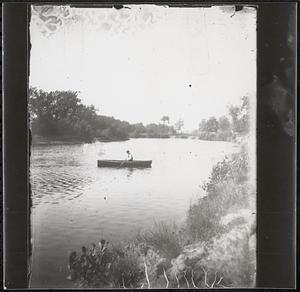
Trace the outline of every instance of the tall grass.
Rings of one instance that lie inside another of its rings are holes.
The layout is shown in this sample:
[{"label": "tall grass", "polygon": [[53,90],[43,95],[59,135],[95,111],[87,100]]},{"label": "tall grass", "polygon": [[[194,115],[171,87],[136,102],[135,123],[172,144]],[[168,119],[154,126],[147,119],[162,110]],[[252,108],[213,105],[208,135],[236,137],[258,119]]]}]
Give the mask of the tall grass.
[{"label": "tall grass", "polygon": [[145,243],[150,246],[158,250],[165,258],[170,259],[177,257],[181,253],[184,243],[183,231],[178,228],[175,224],[168,224],[164,222],[155,222],[153,229],[142,232],[137,235],[136,240],[139,242]]},{"label": "tall grass", "polygon": [[206,192],[206,196],[200,199],[194,204],[190,205],[186,222],[187,231],[194,240],[201,240],[205,241],[218,234],[225,228],[219,224],[219,219],[230,211],[239,208],[246,207],[248,203],[248,198],[249,194],[247,182],[248,166],[248,157],[244,148],[241,152],[233,154],[230,158],[226,157],[225,159],[214,166],[210,177],[203,187]]},{"label": "tall grass", "polygon": [[[143,277],[144,277],[143,272],[140,265],[139,255],[133,250],[126,249],[123,247],[119,252],[120,256],[116,257],[111,266],[109,273],[109,279],[111,283],[112,283],[114,287],[131,288],[135,288]],[[116,250],[113,251],[116,252]]]}]

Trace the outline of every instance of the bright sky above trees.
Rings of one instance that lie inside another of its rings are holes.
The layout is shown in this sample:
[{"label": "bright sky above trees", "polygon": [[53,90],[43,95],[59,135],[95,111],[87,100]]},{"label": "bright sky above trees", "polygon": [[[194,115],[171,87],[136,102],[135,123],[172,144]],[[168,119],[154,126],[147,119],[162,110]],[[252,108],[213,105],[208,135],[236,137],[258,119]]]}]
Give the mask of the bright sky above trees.
[{"label": "bright sky above trees", "polygon": [[32,46],[30,64],[30,85],[46,90],[75,90],[81,92],[80,97],[85,104],[92,104],[99,109],[99,114],[111,116],[131,122],[156,123],[165,115],[170,116],[170,123],[174,124],[179,118],[183,119],[185,128],[189,130],[196,129],[202,118],[207,118],[214,115],[218,117],[227,113],[228,104],[237,104],[242,96],[248,95],[255,105],[256,91],[256,9],[246,8],[235,13],[233,7],[191,8],[172,8],[150,5],[146,6],[130,5],[128,9],[96,8],[92,9],[82,8],[38,6],[33,8],[30,35]]}]

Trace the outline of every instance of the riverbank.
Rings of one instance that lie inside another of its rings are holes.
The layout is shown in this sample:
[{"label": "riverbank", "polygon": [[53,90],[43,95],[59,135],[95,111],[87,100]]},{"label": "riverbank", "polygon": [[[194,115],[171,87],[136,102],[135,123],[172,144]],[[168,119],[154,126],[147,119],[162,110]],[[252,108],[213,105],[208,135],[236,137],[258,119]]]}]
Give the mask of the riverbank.
[{"label": "riverbank", "polygon": [[140,134],[134,134],[130,135],[130,138],[159,138],[164,139],[172,137],[168,134],[161,134],[155,133],[157,134],[142,133],[138,133]]},{"label": "riverbank", "polygon": [[61,137],[57,136],[49,137],[34,135],[33,134],[32,140],[32,144],[33,146],[54,145],[62,145],[60,144],[67,145],[81,144],[88,143],[92,143],[97,141],[102,142],[117,142],[126,141],[130,139],[110,138],[111,139],[105,138],[96,138],[91,140],[83,139],[79,137],[75,136],[65,136]]},{"label": "riverbank", "polygon": [[54,145],[69,145],[80,144],[98,142],[118,142],[127,141],[131,139],[159,139],[180,138],[188,138],[185,136],[180,136],[160,135],[150,135],[144,134],[146,135],[140,135],[136,137],[134,136],[125,139],[115,138],[105,138],[101,137],[101,138],[98,137],[91,140],[82,139],[82,138],[74,136],[70,136],[56,137],[58,136],[50,137],[40,136],[34,135],[32,139],[32,144],[33,146]]},{"label": "riverbank", "polygon": [[[184,134],[178,135],[150,135],[144,134],[146,135],[130,136],[130,137],[126,139],[114,138],[95,138],[92,140],[85,140],[75,136],[53,137],[49,137],[33,135],[32,144],[33,146],[52,145],[62,145],[60,144],[68,145],[81,144],[85,143],[102,142],[118,142],[127,141],[131,139],[197,139],[197,136]],[[222,140],[211,140],[214,141],[221,141],[222,143]],[[205,140],[208,141],[210,140]]]},{"label": "riverbank", "polygon": [[77,287],[120,288],[196,288],[253,287],[255,280],[255,190],[253,183],[248,181],[249,173],[248,156],[243,146],[240,152],[231,155],[215,165],[208,180],[203,186],[206,195],[190,205],[185,223],[179,227],[162,223],[156,224],[153,229],[142,232],[129,242],[125,242],[118,244],[101,240],[98,245],[93,245],[87,249],[83,248],[79,257],[73,253],[69,259],[70,273],[70,278]]}]

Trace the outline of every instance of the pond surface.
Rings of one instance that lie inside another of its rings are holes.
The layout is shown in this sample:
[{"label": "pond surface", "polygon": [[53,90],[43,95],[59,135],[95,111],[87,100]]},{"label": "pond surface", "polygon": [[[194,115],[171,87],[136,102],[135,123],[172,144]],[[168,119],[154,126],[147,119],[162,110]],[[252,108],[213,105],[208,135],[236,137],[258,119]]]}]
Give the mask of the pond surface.
[{"label": "pond surface", "polygon": [[[162,221],[183,223],[190,203],[203,194],[202,185],[204,181],[208,179],[213,166],[225,156],[237,150],[237,145],[226,142],[217,142],[186,139],[132,139],[124,142],[120,142],[68,145],[33,146],[31,162],[31,180],[33,191],[32,226],[33,238],[33,255],[31,287],[39,288],[72,287],[72,283],[66,279],[68,275],[67,263],[69,251],[74,250],[79,251],[84,244],[89,247],[92,242],[98,242],[102,237],[111,241],[120,241],[133,235],[139,230],[151,228],[155,222]],[[152,168],[147,169],[105,168],[97,168],[97,159],[124,159],[129,148],[136,160],[152,160]]]}]

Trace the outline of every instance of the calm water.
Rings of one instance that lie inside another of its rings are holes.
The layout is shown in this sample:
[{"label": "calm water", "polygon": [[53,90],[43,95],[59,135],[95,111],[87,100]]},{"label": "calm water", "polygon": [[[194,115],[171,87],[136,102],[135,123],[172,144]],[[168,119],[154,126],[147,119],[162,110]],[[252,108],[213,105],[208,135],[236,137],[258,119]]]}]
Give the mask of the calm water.
[{"label": "calm water", "polygon": [[[214,164],[228,154],[235,151],[236,145],[225,142],[215,142],[185,139],[134,139],[124,142],[119,142],[70,145],[34,146],[32,150],[31,177],[34,192],[33,199],[32,221],[33,231],[33,263],[31,287],[71,287],[71,282],[65,279],[68,275],[67,265],[68,253],[71,249],[79,251],[82,245],[87,245],[102,238],[113,241],[128,237],[138,230],[153,226],[154,221],[162,220],[179,223],[183,221],[190,203],[202,194],[202,184],[208,177]],[[152,159],[152,169],[121,169],[97,168],[97,159],[125,159],[127,149],[131,150],[135,159],[147,160]]]}]

